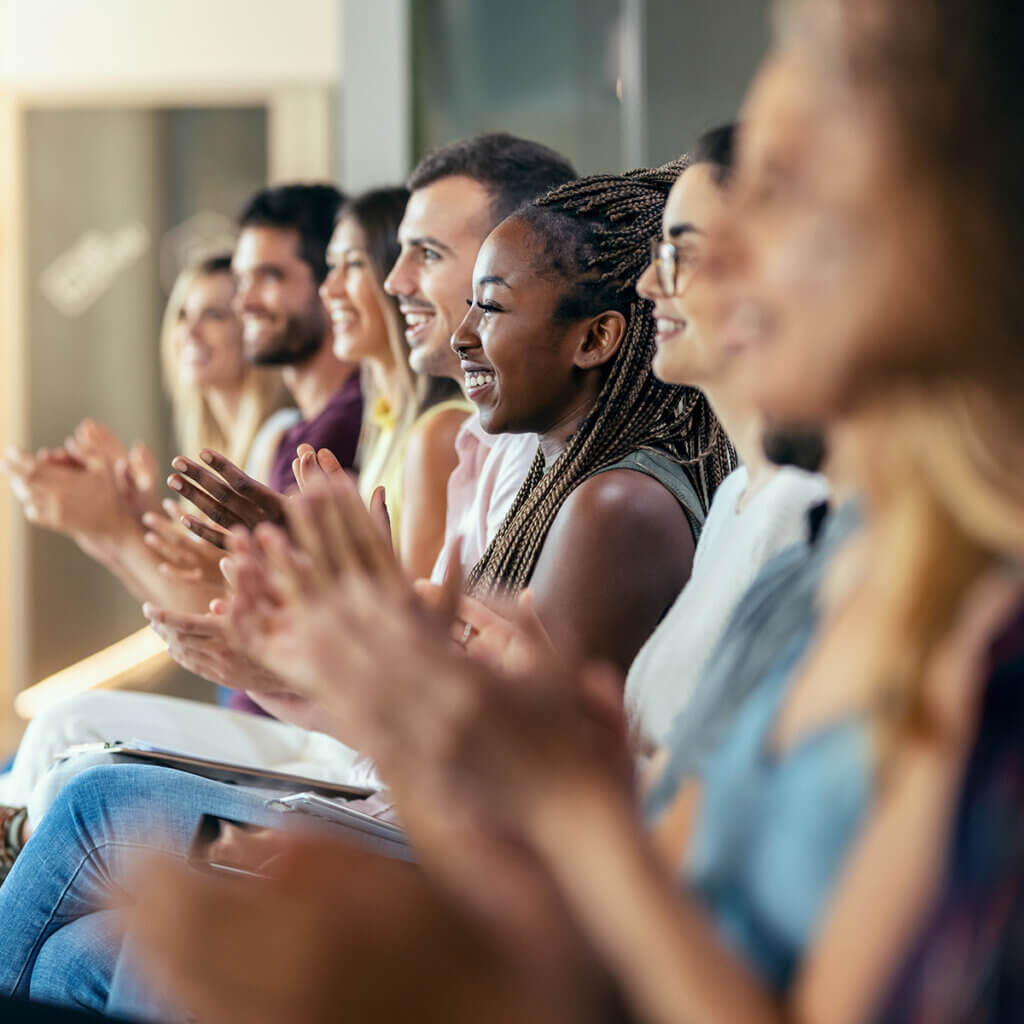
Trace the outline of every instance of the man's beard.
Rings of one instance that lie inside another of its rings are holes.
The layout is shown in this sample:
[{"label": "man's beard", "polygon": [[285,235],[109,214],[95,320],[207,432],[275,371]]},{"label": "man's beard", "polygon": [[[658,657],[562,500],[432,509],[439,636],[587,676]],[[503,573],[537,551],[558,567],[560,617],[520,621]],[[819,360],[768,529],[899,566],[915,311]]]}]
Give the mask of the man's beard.
[{"label": "man's beard", "polygon": [[296,365],[306,362],[319,352],[325,342],[326,328],[326,314],[318,300],[316,306],[304,314],[288,317],[282,331],[266,346],[255,352],[247,352],[246,357],[250,365],[268,367]]}]

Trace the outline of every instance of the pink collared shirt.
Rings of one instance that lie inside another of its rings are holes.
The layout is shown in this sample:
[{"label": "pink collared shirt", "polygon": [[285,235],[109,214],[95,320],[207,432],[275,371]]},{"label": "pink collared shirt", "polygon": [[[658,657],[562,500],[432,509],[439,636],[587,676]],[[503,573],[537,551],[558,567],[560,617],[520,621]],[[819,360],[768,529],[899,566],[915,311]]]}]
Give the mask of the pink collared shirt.
[{"label": "pink collared shirt", "polygon": [[478,415],[471,415],[456,434],[455,446],[459,461],[448,482],[445,541],[431,575],[432,582],[441,583],[454,554],[457,542],[461,540],[461,569],[463,578],[481,557],[503,522],[530,469],[537,451],[538,439],[535,434],[508,434],[492,435],[483,430]]}]

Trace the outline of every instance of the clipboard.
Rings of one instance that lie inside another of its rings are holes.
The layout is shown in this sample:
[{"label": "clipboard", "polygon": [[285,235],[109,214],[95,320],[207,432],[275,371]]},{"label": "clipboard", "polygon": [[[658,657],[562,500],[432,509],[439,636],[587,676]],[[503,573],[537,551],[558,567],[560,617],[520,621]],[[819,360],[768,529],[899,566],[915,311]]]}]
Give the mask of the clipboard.
[{"label": "clipboard", "polygon": [[126,742],[115,741],[80,744],[69,747],[57,756],[58,761],[80,754],[101,753],[179,770],[225,784],[246,786],[292,793],[309,791],[337,798],[360,799],[373,795],[376,791],[371,788],[336,783],[304,776],[199,757],[134,741]]}]

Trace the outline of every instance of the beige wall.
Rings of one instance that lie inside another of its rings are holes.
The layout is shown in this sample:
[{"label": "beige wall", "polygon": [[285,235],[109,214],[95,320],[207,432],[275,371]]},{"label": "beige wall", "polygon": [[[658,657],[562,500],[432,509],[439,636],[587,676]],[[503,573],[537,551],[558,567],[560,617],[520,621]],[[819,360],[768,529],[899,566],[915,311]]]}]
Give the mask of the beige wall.
[{"label": "beige wall", "polygon": [[22,91],[68,89],[75,91],[163,88],[173,84],[254,86],[269,83],[335,81],[338,75],[338,3],[329,0],[172,0],[0,0],[0,73],[8,84]]},{"label": "beige wall", "polygon": [[[27,113],[33,109],[229,105],[265,105],[268,112],[268,176],[273,180],[330,176],[333,156],[333,92],[339,81],[340,4],[333,0],[181,0],[0,0],[0,368],[0,448],[28,442],[31,417],[26,361],[28,292],[24,214]],[[9,707],[14,692],[31,681],[26,670],[27,610],[30,581],[26,568],[25,527],[5,485],[0,485],[0,753],[14,727]]]}]

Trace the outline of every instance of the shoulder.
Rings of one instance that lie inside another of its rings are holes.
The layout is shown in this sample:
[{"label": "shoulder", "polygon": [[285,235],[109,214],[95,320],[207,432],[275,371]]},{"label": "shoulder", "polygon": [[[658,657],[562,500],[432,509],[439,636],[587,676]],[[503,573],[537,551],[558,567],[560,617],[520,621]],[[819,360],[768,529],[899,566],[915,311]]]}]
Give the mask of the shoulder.
[{"label": "shoulder", "polygon": [[435,412],[431,410],[419,417],[411,427],[408,441],[407,458],[421,460],[430,458],[435,454],[442,457],[447,461],[454,462],[456,455],[455,442],[469,414],[466,409],[451,407]]},{"label": "shoulder", "polygon": [[412,426],[407,443],[405,458],[405,472],[407,476],[424,477],[442,476],[447,479],[457,462],[456,440],[469,414],[464,408],[448,408],[432,414],[424,414]]},{"label": "shoulder", "polygon": [[674,495],[655,479],[641,472],[625,469],[614,469],[594,476],[582,482],[567,498],[555,519],[553,529],[585,537],[600,536],[605,543],[617,536],[634,541],[641,536],[645,542],[656,542],[660,539],[676,539],[676,535],[690,537],[690,529],[684,512]]}]

